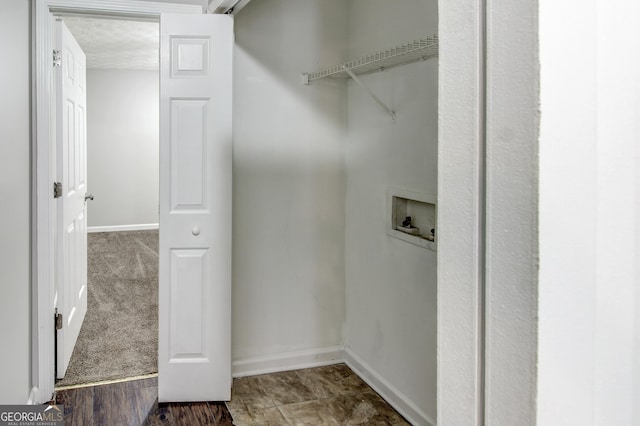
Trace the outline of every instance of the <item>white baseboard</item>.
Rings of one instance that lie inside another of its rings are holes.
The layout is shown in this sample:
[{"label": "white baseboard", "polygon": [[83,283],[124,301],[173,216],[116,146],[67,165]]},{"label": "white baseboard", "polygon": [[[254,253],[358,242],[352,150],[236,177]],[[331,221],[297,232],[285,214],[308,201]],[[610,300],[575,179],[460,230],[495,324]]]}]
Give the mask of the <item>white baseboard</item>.
[{"label": "white baseboard", "polygon": [[350,349],[339,346],[329,347],[284,353],[236,360],[232,365],[232,374],[234,378],[323,366],[341,363],[346,363],[349,367],[413,425],[418,426],[436,426],[436,422],[420,409],[408,398],[376,372]]},{"label": "white baseboard", "polygon": [[159,223],[152,223],[150,224],[142,224],[126,225],[104,226],[98,226],[88,227],[87,230],[88,233],[104,232],[133,231],[142,230],[152,230],[159,229]]},{"label": "white baseboard", "polygon": [[344,362],[344,353],[342,345],[329,347],[284,353],[237,360],[232,363],[232,375],[234,378],[247,376],[251,376],[276,372],[286,371],[330,365]]},{"label": "white baseboard", "polygon": [[28,398],[27,405],[38,405],[36,404],[44,403],[44,401],[38,401],[39,395],[39,391],[38,387],[32,387],[29,394]]},{"label": "white baseboard", "polygon": [[436,426],[436,422],[420,409],[408,398],[378,374],[365,362],[354,353],[349,347],[344,349],[344,355],[345,363],[372,388],[378,393],[408,421],[413,425],[418,426]]}]

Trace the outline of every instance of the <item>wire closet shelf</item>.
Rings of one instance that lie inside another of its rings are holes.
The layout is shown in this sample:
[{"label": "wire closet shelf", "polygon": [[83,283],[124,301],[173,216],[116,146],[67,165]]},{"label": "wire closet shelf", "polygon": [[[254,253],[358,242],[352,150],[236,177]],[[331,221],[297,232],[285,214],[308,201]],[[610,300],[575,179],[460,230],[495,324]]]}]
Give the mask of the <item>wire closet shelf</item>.
[{"label": "wire closet shelf", "polygon": [[305,84],[309,84],[312,81],[328,77],[349,78],[350,74],[347,70],[356,75],[365,74],[428,59],[438,55],[438,36],[434,35],[423,38],[386,50],[374,53],[342,64],[336,65],[314,72],[303,75]]}]

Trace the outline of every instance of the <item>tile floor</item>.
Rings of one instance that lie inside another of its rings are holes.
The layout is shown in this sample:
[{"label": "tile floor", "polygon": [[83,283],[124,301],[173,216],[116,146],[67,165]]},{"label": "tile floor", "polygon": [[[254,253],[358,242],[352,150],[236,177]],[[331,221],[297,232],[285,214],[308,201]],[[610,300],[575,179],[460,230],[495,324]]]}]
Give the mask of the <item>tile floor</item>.
[{"label": "tile floor", "polygon": [[374,391],[344,364],[233,379],[232,400],[226,404],[236,426],[253,425],[271,426],[276,425],[409,425],[404,419]]}]

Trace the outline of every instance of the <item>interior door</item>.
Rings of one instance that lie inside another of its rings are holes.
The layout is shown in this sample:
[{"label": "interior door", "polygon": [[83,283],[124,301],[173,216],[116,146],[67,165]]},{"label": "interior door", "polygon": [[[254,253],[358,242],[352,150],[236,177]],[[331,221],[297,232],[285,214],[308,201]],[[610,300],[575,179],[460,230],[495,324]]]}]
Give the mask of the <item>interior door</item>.
[{"label": "interior door", "polygon": [[87,310],[87,235],[85,195],[87,189],[86,170],[86,58],[82,50],[61,19],[55,22],[55,49],[61,53],[61,63],[54,73],[56,82],[56,165],[57,181],[62,184],[62,190],[57,200],[56,253],[56,291],[54,297],[57,310],[62,316],[62,328],[57,331],[57,357],[56,374],[58,378],[63,378],[67,368]]},{"label": "interior door", "polygon": [[231,382],[231,160],[233,17],[226,15],[169,15],[161,15],[160,26],[160,238],[159,273],[159,368],[158,391],[160,402],[230,400]]}]

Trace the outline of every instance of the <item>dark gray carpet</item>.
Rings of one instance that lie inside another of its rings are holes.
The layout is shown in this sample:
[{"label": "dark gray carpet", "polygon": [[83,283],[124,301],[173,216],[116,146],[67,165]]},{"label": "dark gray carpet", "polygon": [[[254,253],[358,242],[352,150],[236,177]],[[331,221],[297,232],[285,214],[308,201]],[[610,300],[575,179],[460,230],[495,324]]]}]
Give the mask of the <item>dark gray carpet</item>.
[{"label": "dark gray carpet", "polygon": [[88,310],[65,377],[56,383],[57,387],[137,376],[157,372],[158,302],[158,230],[123,232],[99,233],[88,233]]}]

